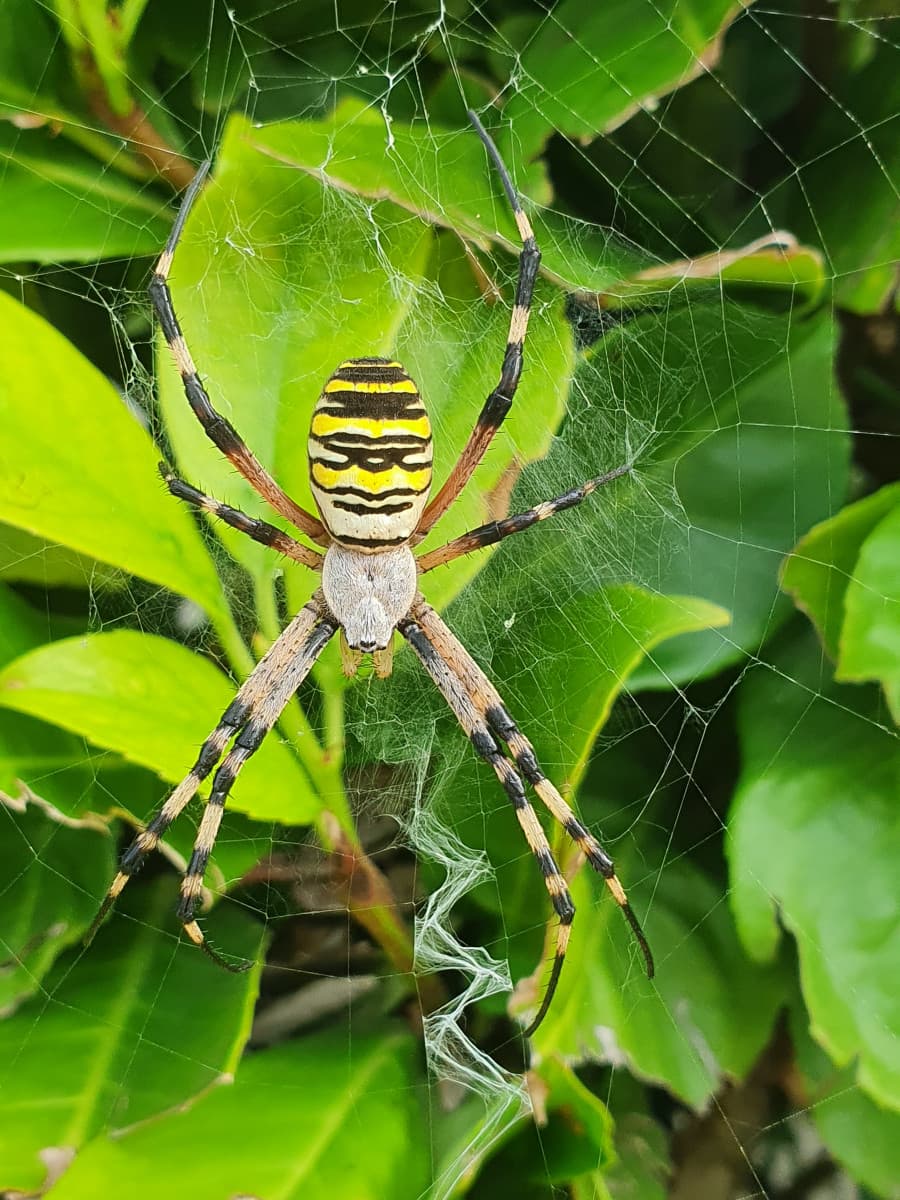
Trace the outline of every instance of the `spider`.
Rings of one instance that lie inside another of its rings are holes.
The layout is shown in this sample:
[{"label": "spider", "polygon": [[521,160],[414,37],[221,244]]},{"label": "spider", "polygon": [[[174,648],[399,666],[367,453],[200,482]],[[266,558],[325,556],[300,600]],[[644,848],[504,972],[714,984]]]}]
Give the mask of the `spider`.
[{"label": "spider", "polygon": [[320,586],[255,667],[202,746],[194,766],[128,848],[88,935],[89,940],[127,883],[217,765],[181,890],[177,914],[189,939],[227,970],[242,970],[251,964],[227,962],[209,945],[195,918],[205,872],[231,787],[243,765],[259,747],[333,635],[339,632],[343,670],[353,676],[365,655],[371,655],[376,677],[391,674],[394,630],[407,640],[479,754],[493,769],[506,792],[542,876],[559,921],[553,966],[538,1012],[524,1034],[531,1036],[546,1016],[559,980],[575,913],[570,893],[526,792],[526,782],[602,878],[625,915],[643,954],[648,978],[655,971],[650,949],[608,855],[540,768],[530,741],[518,729],[493,684],[418,590],[418,576],[580,504],[590,493],[630,471],[624,465],[518,514],[480,526],[417,558],[412,552],[462,492],[511,407],[522,370],[524,344],[540,256],[533,230],[498,150],[474,111],[468,114],[500,178],[522,241],[515,298],[499,380],[488,396],[461,455],[437,495],[428,500],[432,476],[432,442],[429,416],[416,386],[399,362],[373,356],[344,360],[323,387],[312,416],[308,445],[311,488],[320,516],[311,515],[285,494],[209,399],[181,332],[167,281],[181,233],[211,164],[205,162],[191,182],[149,285],[150,297],[183,382],[187,400],[209,438],[271,507],[325,552],[319,552],[271,525],[204,494],[159,464],[170,494],[322,575]]}]

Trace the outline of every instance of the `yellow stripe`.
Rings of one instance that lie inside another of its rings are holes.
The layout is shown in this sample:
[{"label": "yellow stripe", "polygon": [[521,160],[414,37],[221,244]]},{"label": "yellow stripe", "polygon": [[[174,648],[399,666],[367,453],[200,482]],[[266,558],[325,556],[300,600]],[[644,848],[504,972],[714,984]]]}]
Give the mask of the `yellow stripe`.
[{"label": "yellow stripe", "polygon": [[333,432],[348,433],[360,433],[377,438],[386,437],[395,434],[418,436],[426,438],[430,435],[430,422],[427,416],[410,420],[380,420],[363,417],[330,416],[324,413],[316,413],[311,424],[311,434],[318,436],[325,436]]},{"label": "yellow stripe", "polygon": [[325,393],[352,391],[363,393],[392,393],[396,392],[416,394],[418,390],[415,384],[410,380],[402,380],[398,382],[366,381],[356,382],[346,380],[334,379],[326,384],[324,389]]},{"label": "yellow stripe", "polygon": [[372,472],[353,467],[337,470],[328,468],[318,463],[312,463],[312,480],[323,487],[355,487],[368,492],[374,495],[398,487],[411,488],[418,491],[426,489],[430,483],[432,473],[430,467],[414,471],[407,471],[397,467],[377,472]]}]

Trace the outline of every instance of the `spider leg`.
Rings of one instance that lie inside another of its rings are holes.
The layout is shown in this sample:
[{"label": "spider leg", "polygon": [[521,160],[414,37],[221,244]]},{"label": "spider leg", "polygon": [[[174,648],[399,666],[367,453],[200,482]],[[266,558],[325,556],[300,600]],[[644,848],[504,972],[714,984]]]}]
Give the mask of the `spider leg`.
[{"label": "spider leg", "polygon": [[[617,876],[613,862],[598,841],[584,826],[553,784],[543,773],[531,743],[521,732],[509,714],[497,690],[469,653],[437,613],[419,595],[410,610],[410,618],[414,621],[440,661],[451,664],[471,704],[494,733],[507,744],[519,770],[556,821],[560,823],[593,868],[600,874],[627,921],[642,953],[648,978],[653,978],[655,968],[650,947]],[[532,1034],[547,1013],[561,970],[568,935],[566,931],[561,953],[559,942],[549,984],[537,1016],[527,1032]]]},{"label": "spider leg", "polygon": [[419,569],[422,574],[450,562],[459,557],[495,543],[506,537],[523,531],[563,510],[577,506],[597,489],[630,472],[632,465],[626,464],[601,476],[594,478],[554,499],[540,503],[528,511],[486,524],[470,531],[417,559]]},{"label": "spider leg", "polygon": [[549,984],[537,1016],[524,1033],[529,1037],[536,1031],[548,1010],[565,957],[575,910],[566,882],[554,858],[543,828],[526,795],[523,780],[513,763],[502,753],[486,721],[478,710],[462,679],[436,647],[416,618],[408,617],[397,625],[401,633],[410,643],[480,756],[492,766],[511,802],[529,847],[539,866],[553,907],[559,918],[555,961]]},{"label": "spider leg", "polygon": [[188,216],[210,168],[210,162],[205,162],[198,170],[187,190],[167,243],[154,269],[148,289],[163,332],[181,376],[186,397],[194,413],[209,438],[272,508],[313,540],[321,544],[327,543],[328,537],[320,521],[307,512],[287,496],[244,443],[230,422],[215,410],[197,372],[177,318],[167,281],[176,248]]},{"label": "spider leg", "polygon": [[299,542],[271,524],[248,516],[241,511],[206,495],[176,476],[165,463],[159,463],[159,471],[170,493],[177,498],[213,515],[231,527],[247,535],[255,541],[287,556],[314,570],[321,570],[323,556]]},{"label": "spider leg", "polygon": [[212,788],[200,823],[191,858],[181,884],[181,893],[177,914],[190,940],[203,949],[219,965],[230,971],[243,971],[252,964],[228,962],[209,946],[193,914],[200,897],[206,866],[215,842],[229,793],[243,765],[257,750],[339,626],[333,618],[325,616],[307,633],[299,649],[292,649],[291,658],[281,653],[279,666],[270,682],[270,686],[241,730],[213,779]]},{"label": "spider leg", "polygon": [[469,480],[511,407],[522,371],[523,351],[536,279],[541,256],[531,225],[523,209],[517,192],[495,145],[474,112],[470,110],[468,115],[493,162],[514,215],[517,228],[522,241],[514,306],[511,315],[508,338],[497,385],[487,397],[475,426],[456,464],[442,487],[425,509],[416,531],[415,540],[420,541],[454,501]]},{"label": "spider leg", "polygon": [[298,653],[310,632],[322,616],[322,603],[318,592],[292,621],[245,681],[224,713],[216,727],[206,739],[190,772],[173,790],[163,805],[122,855],[118,871],[84,940],[86,945],[90,943],[104,918],[132,876],[139,871],[147,855],[157,847],[161,838],[197,792],[202,783],[221,758],[229,742],[249,721],[275,678],[284,668],[285,662]]}]

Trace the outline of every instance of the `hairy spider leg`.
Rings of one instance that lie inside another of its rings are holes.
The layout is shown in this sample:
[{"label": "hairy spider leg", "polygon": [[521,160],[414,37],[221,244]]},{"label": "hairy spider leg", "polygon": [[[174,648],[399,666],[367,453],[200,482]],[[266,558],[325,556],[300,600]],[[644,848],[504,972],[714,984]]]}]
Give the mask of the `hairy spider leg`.
[{"label": "hairy spider leg", "polygon": [[[450,661],[438,651],[417,620],[405,618],[397,628],[409,642],[456,717],[478,755],[491,765],[510,800],[528,845],[538,864],[554,909],[559,919],[556,962],[560,965],[551,981],[553,989],[564,959],[575,912],[575,907],[565,880],[554,858],[544,830],[526,794],[523,780],[513,763],[501,751],[486,721],[478,711],[463,682],[453,669]],[[526,1031],[526,1036],[532,1035],[545,1015],[549,1002],[546,997],[537,1018]]]},{"label": "hairy spider leg", "polygon": [[[517,767],[555,820],[561,825],[595,871],[600,874],[627,921],[642,953],[648,978],[654,976],[654,964],[649,945],[618,878],[612,860],[597,840],[584,826],[553,784],[542,772],[531,743],[520,731],[507,710],[496,688],[438,614],[419,595],[414,602],[410,615],[436,655],[452,667],[458,678],[468,701],[478,715],[509,748]],[[526,1032],[530,1037],[542,1022],[550,1006],[561,973],[569,936],[569,929],[561,922],[550,980],[538,1013]]]},{"label": "hairy spider leg", "polygon": [[164,834],[197,792],[203,782],[222,757],[229,742],[252,718],[258,706],[279,675],[283,673],[290,662],[302,649],[311,632],[322,617],[322,598],[317,593],[285,629],[240,688],[215,728],[202,745],[195,763],[186,777],[172,791],[163,805],[132,842],[121,858],[118,871],[84,940],[89,945],[106,915],[132,876],[139,871],[149,853],[155,850]]},{"label": "hairy spider leg", "polygon": [[166,245],[154,269],[148,289],[164,335],[181,376],[186,397],[194,413],[209,438],[271,507],[318,544],[326,544],[329,539],[320,521],[307,512],[286,495],[245,444],[229,421],[214,409],[197,371],[178,322],[167,281],[176,248],[188,216],[212,164],[207,161],[201,165],[188,188]]},{"label": "hairy spider leg", "polygon": [[493,544],[509,536],[526,530],[557,513],[578,505],[596,490],[631,471],[629,463],[601,476],[594,478],[554,499],[542,502],[527,511],[476,528],[420,557],[416,560],[421,574],[451,562],[457,558]]},{"label": "hairy spider leg", "polygon": [[511,315],[509,331],[498,384],[487,397],[475,426],[457,462],[444,484],[425,509],[415,534],[415,542],[421,541],[459,495],[471,477],[511,407],[522,371],[524,346],[534,289],[541,257],[532,228],[507,170],[493,141],[474,112],[470,110],[468,114],[497,171],[515,218],[517,228],[522,241],[514,306]]},{"label": "hairy spider leg", "polygon": [[321,570],[323,556],[292,538],[276,527],[264,521],[252,517],[201,492],[175,475],[165,462],[159,464],[160,473],[169,491],[173,496],[209,513],[238,531],[245,534],[255,541],[289,557],[314,570]]},{"label": "hairy spider leg", "polygon": [[220,965],[231,971],[246,970],[252,964],[245,962],[233,963],[224,959],[209,946],[194,916],[195,909],[201,894],[204,874],[215,842],[229,793],[243,765],[257,750],[337,629],[337,621],[325,615],[308,633],[304,642],[288,661],[284,662],[271,681],[271,685],[238,735],[214,777],[210,794],[203,813],[189,864],[181,884],[181,894],[177,914],[190,940],[200,947]]}]

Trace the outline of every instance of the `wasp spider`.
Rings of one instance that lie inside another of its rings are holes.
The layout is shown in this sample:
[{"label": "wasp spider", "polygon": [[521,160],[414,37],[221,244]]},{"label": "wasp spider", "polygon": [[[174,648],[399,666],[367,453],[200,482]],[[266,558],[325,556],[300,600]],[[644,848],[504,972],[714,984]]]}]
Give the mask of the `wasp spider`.
[{"label": "wasp spider", "polygon": [[288,497],[211,403],[183,338],[167,283],[177,243],[210,164],[205,164],[192,182],[149,286],[153,305],[183,381],[186,398],[209,438],[272,508],[324,551],[318,552],[275,527],[205,495],[160,466],[168,491],[261,543],[321,574],[321,586],[256,666],[202,746],[194,766],[125,853],[90,934],[131,877],[218,764],[181,890],[178,916],[188,937],[231,971],[248,965],[225,962],[207,943],[195,917],[205,871],[230,790],[241,767],[258,748],[332,636],[339,632],[344,671],[354,675],[364,655],[371,655],[378,677],[390,675],[394,630],[407,640],[445,699],[477,752],[493,769],[506,792],[541,873],[559,921],[555,959],[543,1001],[527,1033],[532,1034],[546,1015],[562,969],[575,908],[526,789],[526,782],[602,878],[631,925],[652,976],[652,955],[609,857],[540,768],[529,740],[520,732],[489,679],[417,589],[419,575],[525,529],[583,501],[598,488],[629,471],[623,466],[517,515],[486,524],[416,558],[412,552],[464,489],[510,409],[520,376],[529,313],[540,257],[533,230],[495,145],[473,112],[469,115],[499,175],[522,241],[515,299],[500,375],[454,468],[431,500],[432,439],[428,412],[416,386],[399,362],[373,357],[347,359],[327,381],[313,412],[308,443],[311,487],[320,516],[313,516]]}]

